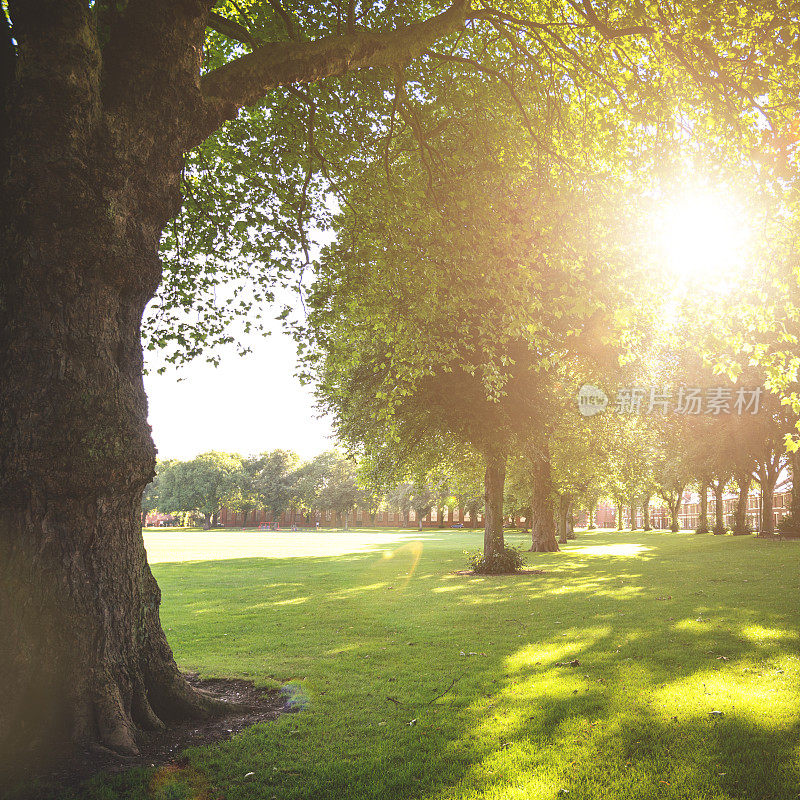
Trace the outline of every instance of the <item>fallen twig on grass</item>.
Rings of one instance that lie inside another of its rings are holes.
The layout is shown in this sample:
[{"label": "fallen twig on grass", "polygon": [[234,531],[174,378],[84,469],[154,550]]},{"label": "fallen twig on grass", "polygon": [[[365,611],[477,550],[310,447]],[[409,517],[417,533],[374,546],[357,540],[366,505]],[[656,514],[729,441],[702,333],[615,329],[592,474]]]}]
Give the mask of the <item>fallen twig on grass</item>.
[{"label": "fallen twig on grass", "polygon": [[436,696],[431,700],[429,701],[428,705],[432,704],[437,700],[441,698],[446,695],[463,676],[458,677],[453,679],[449,685],[443,692]]}]

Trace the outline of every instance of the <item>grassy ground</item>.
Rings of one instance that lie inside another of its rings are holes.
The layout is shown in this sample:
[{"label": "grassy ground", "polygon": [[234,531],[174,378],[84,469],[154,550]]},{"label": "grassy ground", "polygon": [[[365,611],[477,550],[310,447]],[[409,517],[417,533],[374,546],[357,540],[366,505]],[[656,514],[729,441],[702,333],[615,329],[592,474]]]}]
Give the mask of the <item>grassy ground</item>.
[{"label": "grassy ground", "polygon": [[302,711],[248,731],[221,745],[189,751],[187,767],[96,778],[77,796],[99,800],[119,798],[288,800],[292,798],[423,798],[441,800],[544,798],[594,799],[791,800],[800,797],[800,544],[692,534],[599,532],[581,535],[560,554],[529,554],[529,565],[547,571],[539,576],[476,578],[452,574],[466,564],[463,551],[480,548],[480,534],[462,531],[313,533],[229,532],[187,533],[154,531],[145,535],[163,593],[162,619],[179,664],[207,675],[243,676],[265,685],[292,683]]}]

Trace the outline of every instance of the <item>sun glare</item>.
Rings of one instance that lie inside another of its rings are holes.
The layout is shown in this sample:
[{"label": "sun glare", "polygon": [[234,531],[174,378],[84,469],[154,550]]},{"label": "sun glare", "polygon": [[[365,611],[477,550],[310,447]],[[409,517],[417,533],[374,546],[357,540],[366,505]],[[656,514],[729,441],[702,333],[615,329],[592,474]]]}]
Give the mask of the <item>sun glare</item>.
[{"label": "sun glare", "polygon": [[668,272],[681,282],[705,286],[716,291],[730,287],[742,274],[747,259],[749,226],[742,212],[734,202],[713,194],[693,194],[665,204],[660,219],[660,249]]}]

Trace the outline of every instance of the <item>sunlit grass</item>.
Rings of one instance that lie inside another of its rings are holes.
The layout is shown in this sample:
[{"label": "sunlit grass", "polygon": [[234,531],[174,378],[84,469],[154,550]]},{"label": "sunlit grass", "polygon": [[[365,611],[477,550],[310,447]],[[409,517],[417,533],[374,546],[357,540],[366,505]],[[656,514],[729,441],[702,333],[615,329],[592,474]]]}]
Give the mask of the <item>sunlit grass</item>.
[{"label": "sunlit grass", "polygon": [[[310,700],[305,711],[247,731],[226,744],[190,751],[186,774],[168,774],[173,797],[277,798],[427,798],[431,800],[574,798],[650,798],[718,800],[792,800],[800,795],[800,548],[793,543],[667,533],[583,533],[560,554],[530,554],[529,564],[546,574],[488,578],[454,575],[465,563],[464,551],[480,547],[480,533],[446,531],[356,531],[349,534],[297,534],[294,542],[263,531],[257,545],[252,533],[213,532],[204,542],[225,560],[178,563],[201,555],[201,542],[182,537],[158,540],[160,558],[153,568],[164,593],[162,619],[180,665],[207,675],[244,676],[266,686],[297,682]],[[148,772],[137,771],[125,777],[97,779],[79,796],[94,799],[165,797]],[[237,560],[229,554],[246,545],[256,550]],[[308,552],[309,542],[320,542],[320,552]]]},{"label": "sunlit grass", "polygon": [[380,551],[390,555],[405,542],[415,545],[429,534],[412,531],[344,530],[297,532],[286,531],[274,532],[254,529],[242,530],[221,528],[207,531],[192,529],[147,529],[144,534],[150,564],[158,563],[250,558],[300,558],[332,556]]}]

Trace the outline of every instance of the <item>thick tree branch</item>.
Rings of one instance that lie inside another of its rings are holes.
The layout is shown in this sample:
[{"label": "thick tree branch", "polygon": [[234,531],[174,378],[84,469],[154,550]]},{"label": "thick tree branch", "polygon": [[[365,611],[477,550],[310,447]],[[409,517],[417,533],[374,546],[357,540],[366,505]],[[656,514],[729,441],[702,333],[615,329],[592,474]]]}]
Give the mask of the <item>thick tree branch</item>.
[{"label": "thick tree branch", "polygon": [[462,26],[469,10],[468,0],[459,0],[445,12],[428,20],[384,33],[360,32],[303,43],[271,42],[205,75],[201,80],[201,89],[206,99],[221,101],[220,108],[227,107],[227,113],[258,101],[273,89],[282,86],[314,82],[318,80],[356,70],[402,64],[424,52],[430,45]]},{"label": "thick tree branch", "polygon": [[300,41],[302,38],[298,29],[296,23],[291,14],[287,11],[279,0],[269,0],[271,6],[281,20],[289,38],[294,41]]},{"label": "thick tree branch", "polygon": [[427,54],[436,59],[457,63],[492,77],[504,85],[517,108],[524,126],[534,144],[540,149],[553,157],[565,166],[569,167],[568,162],[559,154],[547,145],[534,133],[532,124],[524,104],[514,88],[510,80],[500,71],[490,68],[470,59],[454,55],[441,53],[436,51],[428,50]]},{"label": "thick tree branch", "polygon": [[207,27],[231,39],[248,45],[255,49],[261,45],[261,42],[257,39],[243,26],[233,20],[224,17],[212,11],[209,15],[207,23]]},{"label": "thick tree branch", "polygon": [[8,96],[8,92],[13,82],[15,69],[16,56],[12,38],[11,26],[5,10],[0,5],[0,103],[5,102]]},{"label": "thick tree branch", "polygon": [[0,177],[1,179],[7,167],[9,127],[9,106],[14,79],[16,63],[16,56],[12,38],[10,22],[4,9],[0,6]]},{"label": "thick tree branch", "polygon": [[591,25],[608,40],[612,40],[618,38],[638,34],[643,34],[648,35],[653,33],[653,29],[646,25],[629,26],[624,28],[615,28],[604,21],[600,19],[593,6],[591,0],[582,0],[580,6],[573,0],[568,0],[571,6],[584,16]]}]

